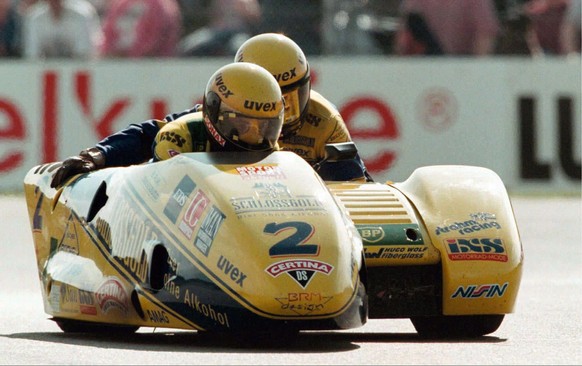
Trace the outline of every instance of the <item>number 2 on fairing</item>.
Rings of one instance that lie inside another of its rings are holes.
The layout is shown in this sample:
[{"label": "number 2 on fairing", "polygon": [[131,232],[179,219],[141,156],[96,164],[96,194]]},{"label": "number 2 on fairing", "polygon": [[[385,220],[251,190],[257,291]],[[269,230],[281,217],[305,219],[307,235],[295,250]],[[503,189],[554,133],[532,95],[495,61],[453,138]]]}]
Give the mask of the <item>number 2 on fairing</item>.
[{"label": "number 2 on fairing", "polygon": [[266,225],[263,231],[268,234],[278,235],[286,230],[295,229],[295,232],[289,236],[273,245],[269,250],[269,256],[276,256],[299,255],[316,255],[319,250],[319,245],[313,244],[306,244],[306,241],[314,234],[314,227],[306,222],[292,221],[291,222],[275,223],[270,223]]}]

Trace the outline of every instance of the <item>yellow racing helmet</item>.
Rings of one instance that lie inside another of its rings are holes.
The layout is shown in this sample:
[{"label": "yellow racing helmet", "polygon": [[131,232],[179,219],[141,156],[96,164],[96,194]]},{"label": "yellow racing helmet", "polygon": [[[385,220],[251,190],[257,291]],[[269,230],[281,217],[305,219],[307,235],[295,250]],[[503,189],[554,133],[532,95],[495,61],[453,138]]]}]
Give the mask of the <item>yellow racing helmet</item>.
[{"label": "yellow racing helmet", "polygon": [[285,118],[282,133],[283,138],[288,137],[295,134],[302,124],[302,116],[306,112],[310,94],[310,72],[308,63],[302,50],[291,38],[279,33],[263,33],[250,38],[241,45],[235,56],[235,62],[249,62],[257,64],[268,70],[276,79],[282,91],[285,102]]},{"label": "yellow racing helmet", "polygon": [[269,72],[259,65],[244,62],[228,64],[222,67],[213,74],[206,87],[202,108],[205,125],[212,139],[225,150],[237,150],[266,151],[271,150],[275,147],[283,126],[284,104],[281,91],[275,79]]}]

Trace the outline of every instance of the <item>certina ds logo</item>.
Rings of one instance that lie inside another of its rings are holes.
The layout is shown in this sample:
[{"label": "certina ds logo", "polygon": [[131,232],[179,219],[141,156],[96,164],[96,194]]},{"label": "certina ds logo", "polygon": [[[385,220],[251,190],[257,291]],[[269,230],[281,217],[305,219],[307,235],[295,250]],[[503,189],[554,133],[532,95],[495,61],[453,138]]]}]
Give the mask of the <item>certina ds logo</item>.
[{"label": "certina ds logo", "polygon": [[333,271],[334,267],[327,263],[314,260],[293,259],[289,260],[286,260],[274,263],[264,270],[273,277],[276,277],[283,273],[286,273],[302,287],[305,289],[317,271],[318,272],[328,275]]}]

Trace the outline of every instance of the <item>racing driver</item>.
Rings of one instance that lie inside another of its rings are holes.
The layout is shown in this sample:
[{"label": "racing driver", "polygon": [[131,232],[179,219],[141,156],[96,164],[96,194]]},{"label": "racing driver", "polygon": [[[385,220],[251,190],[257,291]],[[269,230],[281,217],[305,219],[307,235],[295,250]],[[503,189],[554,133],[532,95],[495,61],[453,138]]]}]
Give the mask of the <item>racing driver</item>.
[{"label": "racing driver", "polygon": [[[285,103],[285,116],[283,128],[278,142],[281,149],[295,152],[313,165],[325,157],[325,144],[351,141],[351,137],[343,119],[334,105],[317,92],[311,89],[309,65],[301,48],[291,38],[279,33],[264,33],[252,37],[242,44],[235,56],[235,62],[252,62],[265,68],[275,77],[281,89]],[[181,112],[169,114],[162,120],[151,119],[144,122],[131,124],[126,128],[103,139],[93,147],[81,151],[79,155],[67,158],[57,170],[51,183],[51,187],[57,187],[73,175],[107,167],[124,166],[143,163],[152,158],[152,143],[160,127],[185,115],[201,110],[200,104]],[[372,180],[361,158],[357,156],[355,160],[350,160],[323,164],[317,171],[324,180],[350,180],[359,179]]]},{"label": "racing driver", "polygon": [[[271,151],[280,150],[277,142],[283,125],[284,103],[280,89],[274,77],[266,70],[260,66],[252,63],[241,62],[226,65],[217,70],[210,79],[206,87],[201,110],[186,114],[173,121],[162,126],[155,138],[153,145],[153,161],[165,160],[184,152],[247,151]],[[265,107],[257,109],[257,104]]]}]

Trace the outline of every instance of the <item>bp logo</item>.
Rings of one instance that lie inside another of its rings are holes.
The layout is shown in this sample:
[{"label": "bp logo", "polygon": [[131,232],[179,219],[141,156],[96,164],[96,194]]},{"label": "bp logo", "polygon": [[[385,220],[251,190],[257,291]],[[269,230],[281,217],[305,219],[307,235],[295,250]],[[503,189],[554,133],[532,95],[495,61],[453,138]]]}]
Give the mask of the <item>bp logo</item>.
[{"label": "bp logo", "polygon": [[382,227],[378,226],[371,226],[361,227],[361,226],[357,228],[363,240],[368,243],[373,244],[380,242],[385,237],[385,233]]}]

